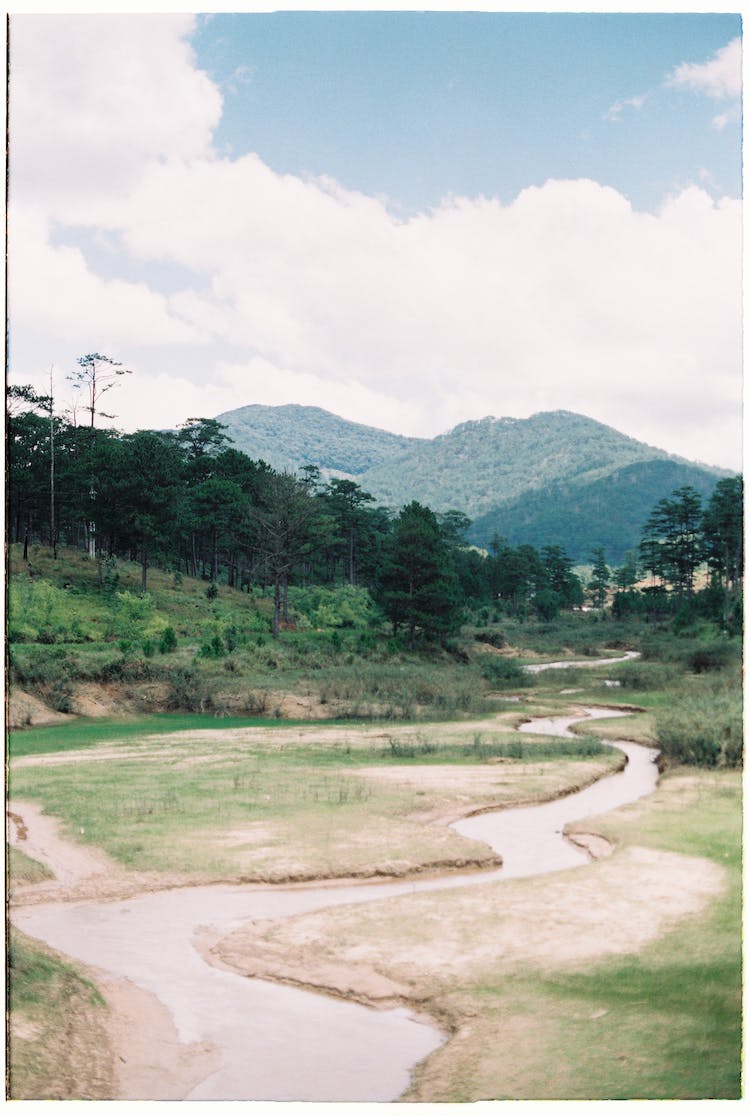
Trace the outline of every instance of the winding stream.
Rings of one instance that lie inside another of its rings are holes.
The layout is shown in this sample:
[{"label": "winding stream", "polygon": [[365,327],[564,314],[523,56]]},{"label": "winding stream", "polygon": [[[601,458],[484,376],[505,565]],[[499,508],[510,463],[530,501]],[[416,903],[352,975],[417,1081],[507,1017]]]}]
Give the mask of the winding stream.
[{"label": "winding stream", "polygon": [[[421,890],[432,890],[555,871],[589,861],[586,854],[561,836],[566,823],[608,811],[651,792],[657,782],[656,751],[626,742],[614,744],[629,756],[625,770],[563,799],[535,807],[509,809],[467,818],[453,825],[459,833],[485,841],[503,856],[503,867],[497,871],[427,880],[323,887],[214,886],[153,893],[123,901],[41,905],[14,909],[10,915],[18,927],[70,957],[128,980],[158,997],[173,1017],[181,1042],[210,1042],[221,1052],[221,1067],[196,1086],[186,1099],[385,1102],[397,1099],[409,1084],[412,1067],[443,1043],[439,1030],[413,1018],[407,1009],[378,1010],[270,982],[247,978],[209,966],[192,944],[201,925],[226,933],[250,919],[280,918],[333,905],[368,901]],[[527,722],[521,728],[526,732],[566,735],[581,716]],[[615,717],[618,711],[590,707],[584,717]]]}]

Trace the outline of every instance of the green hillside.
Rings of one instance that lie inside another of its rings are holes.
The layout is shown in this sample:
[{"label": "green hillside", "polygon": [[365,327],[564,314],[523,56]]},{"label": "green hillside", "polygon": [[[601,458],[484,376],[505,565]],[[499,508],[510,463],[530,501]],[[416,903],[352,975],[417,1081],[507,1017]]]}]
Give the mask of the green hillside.
[{"label": "green hillside", "polygon": [[325,476],[344,475],[356,478],[368,470],[396,457],[402,457],[420,445],[423,440],[394,434],[367,426],[350,422],[320,408],[297,405],[277,406],[250,405],[215,416],[224,425],[236,448],[255,460],[263,459],[275,469],[295,471],[306,465],[318,465]]},{"label": "green hillside", "polygon": [[513,546],[527,543],[539,548],[563,540],[569,554],[575,562],[588,563],[595,547],[603,546],[607,562],[621,564],[627,551],[638,545],[643,526],[656,503],[681,486],[690,485],[706,499],[711,494],[718,478],[716,473],[702,467],[664,458],[632,464],[586,483],[571,481],[549,485],[527,493],[475,520],[469,532],[470,541],[487,548],[494,534],[502,536]]},{"label": "green hillside", "polygon": [[655,503],[686,483],[707,497],[719,477],[728,473],[681,459],[625,435],[589,417],[566,411],[542,412],[525,419],[487,417],[461,424],[435,439],[408,438],[350,422],[317,407],[250,405],[218,416],[238,449],[277,468],[296,472],[303,465],[318,465],[325,481],[334,476],[350,476],[381,504],[397,510],[414,499],[438,512],[458,509],[474,520],[469,540],[486,548],[495,533],[504,536],[510,545],[563,544],[576,561],[587,562],[594,547],[603,546],[609,563],[621,562],[626,551],[638,546],[644,524]]},{"label": "green hillside", "polygon": [[500,504],[511,501],[532,490],[563,482],[589,483],[632,463],[658,459],[669,459],[669,455],[584,416],[565,411],[539,413],[527,419],[488,418],[459,425],[448,433],[416,446],[407,458],[372,467],[361,479],[361,484],[381,502],[398,507],[413,498],[439,511],[457,508],[473,518],[489,513]]}]

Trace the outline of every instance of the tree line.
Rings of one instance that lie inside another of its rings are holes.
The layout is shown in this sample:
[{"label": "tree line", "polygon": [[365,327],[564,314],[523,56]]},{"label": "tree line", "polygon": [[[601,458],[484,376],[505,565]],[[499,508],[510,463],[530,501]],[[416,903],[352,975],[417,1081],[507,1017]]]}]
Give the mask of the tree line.
[{"label": "tree line", "polygon": [[[142,430],[128,435],[95,426],[101,398],[126,371],[98,353],[81,358],[75,378],[84,391],[86,423],[54,414],[53,400],[26,387],[10,387],[7,423],[7,518],[9,538],[27,548],[30,542],[77,547],[89,552],[104,586],[107,563],[121,556],[141,563],[141,592],[147,591],[149,569],[155,566],[206,580],[209,590],[220,582],[242,591],[258,585],[273,595],[273,630],[276,635],[287,620],[289,585],[360,585],[368,589],[397,634],[441,640],[459,629],[468,607],[495,606],[515,615],[552,619],[560,609],[583,606],[587,590],[592,604],[601,608],[615,592],[613,606],[619,615],[692,595],[698,567],[706,563],[726,621],[737,595],[742,573],[742,478],[720,480],[705,509],[698,494],[685,487],[659,503],[646,524],[638,556],[631,555],[620,569],[610,571],[601,548],[593,554],[591,579],[585,587],[562,545],[512,547],[496,535],[487,553],[465,544],[470,519],[458,510],[439,514],[414,501],[397,511],[380,506],[352,479],[322,479],[319,469],[309,465],[296,474],[278,471],[232,447],[224,426],[215,419],[191,418],[173,432]],[[646,589],[635,589],[644,572],[653,580]]]}]

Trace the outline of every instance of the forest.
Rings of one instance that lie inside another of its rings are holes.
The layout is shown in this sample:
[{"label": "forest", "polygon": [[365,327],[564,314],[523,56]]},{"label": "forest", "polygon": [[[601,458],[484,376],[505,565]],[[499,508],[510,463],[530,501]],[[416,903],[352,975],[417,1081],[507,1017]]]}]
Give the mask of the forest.
[{"label": "forest", "polygon": [[223,424],[212,418],[191,418],[175,431],[140,430],[129,435],[95,425],[102,394],[117,382],[118,368],[96,353],[81,359],[79,375],[88,397],[87,423],[54,415],[51,400],[27,387],[10,387],[7,426],[7,519],[10,542],[47,544],[54,554],[60,545],[84,550],[96,564],[100,587],[105,587],[119,557],[140,563],[142,595],[148,592],[149,569],[157,568],[205,580],[209,597],[220,583],[247,593],[254,587],[273,594],[272,634],[289,624],[289,587],[351,585],[366,589],[394,631],[410,640],[441,641],[458,631],[468,612],[501,608],[507,615],[551,619],[562,609],[604,605],[611,597],[614,614],[703,614],[734,630],[741,624],[742,526],[742,477],[720,478],[707,502],[689,485],[658,502],[643,528],[641,545],[619,568],[609,568],[603,546],[593,550],[589,578],[575,572],[563,539],[537,548],[529,544],[512,546],[495,534],[487,551],[466,544],[471,521],[460,509],[437,513],[414,500],[397,511],[380,505],[355,481],[335,478],[324,482],[317,466],[304,466],[297,474],[277,470],[231,446]]}]

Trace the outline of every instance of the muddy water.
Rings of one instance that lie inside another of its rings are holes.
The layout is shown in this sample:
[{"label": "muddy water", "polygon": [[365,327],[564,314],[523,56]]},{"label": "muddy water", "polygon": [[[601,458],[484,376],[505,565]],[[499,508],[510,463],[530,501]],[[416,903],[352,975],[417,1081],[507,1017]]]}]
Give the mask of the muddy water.
[{"label": "muddy water", "polygon": [[[194,945],[197,929],[209,926],[217,938],[248,919],[275,919],[328,906],[369,901],[419,890],[445,888],[553,871],[585,862],[587,856],[563,839],[561,832],[566,822],[609,810],[650,792],[656,783],[653,751],[622,742],[629,761],[623,773],[605,779],[583,791],[550,804],[481,815],[455,824],[458,832],[484,840],[502,854],[505,866],[496,872],[431,880],[334,887],[205,887],[150,894],[121,902],[56,904],[14,910],[13,920],[21,929],[67,955],[131,981],[157,996],[172,1014],[181,1042],[212,1042],[221,1053],[222,1067],[194,1089],[187,1100],[393,1101],[406,1089],[413,1066],[441,1044],[443,1036],[433,1027],[411,1017],[407,1010],[376,1011],[343,1001],[221,971],[204,962]],[[526,723],[522,731],[566,735],[577,717]],[[615,716],[614,711],[590,709],[587,716]]]},{"label": "muddy water", "polygon": [[[502,878],[514,878],[545,873],[588,863],[588,854],[563,838],[563,829],[568,823],[607,812],[650,793],[655,787],[658,776],[655,760],[658,751],[625,741],[610,742],[626,754],[628,761],[623,771],[604,778],[581,791],[545,804],[479,815],[455,823],[453,828],[466,837],[484,841],[503,856]],[[534,719],[520,726],[520,731],[557,736],[572,736],[570,728],[580,717]],[[585,710],[589,719],[611,718],[628,714],[610,709],[592,708]]]},{"label": "muddy water", "polygon": [[537,673],[551,669],[584,668],[603,666],[607,666],[640,658],[640,652],[630,651],[621,656],[597,660],[591,659],[578,661],[568,660],[527,665],[524,669],[530,673]]}]

